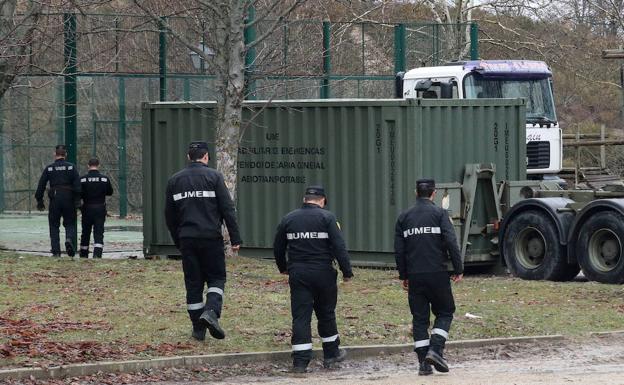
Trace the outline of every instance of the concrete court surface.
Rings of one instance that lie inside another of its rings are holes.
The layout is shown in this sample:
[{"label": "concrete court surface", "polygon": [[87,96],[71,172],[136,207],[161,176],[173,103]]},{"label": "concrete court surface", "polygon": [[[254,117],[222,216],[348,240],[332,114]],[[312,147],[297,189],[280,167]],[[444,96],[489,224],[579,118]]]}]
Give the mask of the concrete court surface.
[{"label": "concrete court surface", "polygon": [[[47,211],[40,213],[36,212],[30,213],[25,212],[0,214],[0,248],[7,250],[16,250],[20,252],[45,255],[49,255],[50,245]],[[115,217],[108,217],[105,224],[104,245],[104,258],[110,258],[143,257],[142,248],[143,239],[141,218],[120,219]],[[61,248],[64,249],[63,241],[65,232],[61,224],[60,236],[61,240]],[[81,225],[80,215],[78,215],[78,241],[80,241]],[[93,235],[91,235],[90,247],[92,252],[93,244]]]}]

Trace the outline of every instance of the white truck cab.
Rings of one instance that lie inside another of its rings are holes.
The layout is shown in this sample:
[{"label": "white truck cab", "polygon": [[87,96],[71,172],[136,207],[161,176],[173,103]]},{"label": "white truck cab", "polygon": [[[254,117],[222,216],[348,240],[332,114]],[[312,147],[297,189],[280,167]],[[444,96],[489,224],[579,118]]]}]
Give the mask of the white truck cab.
[{"label": "white truck cab", "polygon": [[550,174],[558,174],[562,169],[562,137],[555,111],[552,88],[552,72],[544,62],[523,60],[475,60],[477,61],[455,62],[440,66],[415,68],[403,74],[397,74],[397,97],[410,98],[450,98],[467,99],[490,98],[525,98],[526,104],[527,174],[533,178],[549,178]]}]

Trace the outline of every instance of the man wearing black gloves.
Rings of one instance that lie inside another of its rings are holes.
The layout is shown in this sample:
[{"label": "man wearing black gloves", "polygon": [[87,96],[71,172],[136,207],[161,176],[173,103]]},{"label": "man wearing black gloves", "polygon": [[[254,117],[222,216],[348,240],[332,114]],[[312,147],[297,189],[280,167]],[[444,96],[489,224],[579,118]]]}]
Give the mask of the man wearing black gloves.
[{"label": "man wearing black gloves", "polygon": [[[173,241],[182,254],[182,258],[186,292],[187,308],[193,327],[192,337],[204,341],[207,327],[213,338],[223,339],[225,334],[218,321],[221,315],[226,274],[224,243],[222,232],[222,225],[224,221],[229,233],[232,250],[238,251],[242,242],[239,233],[234,205],[221,173],[207,166],[209,159],[207,142],[191,142],[188,152],[189,166],[170,177],[166,190],[166,207],[165,212],[166,222]],[[204,285],[208,286],[205,305],[203,301]]]},{"label": "man wearing black gloves", "polygon": [[84,175],[80,178],[82,189],[82,197],[83,201],[82,210],[82,230],[79,256],[86,259],[88,255],[91,232],[93,230],[94,243],[93,258],[102,258],[103,249],[104,227],[107,212],[106,209],[106,196],[111,196],[114,192],[109,178],[99,172],[100,161],[96,158],[91,158],[88,162],[88,173]]},{"label": "man wearing black gloves", "polygon": [[[305,373],[312,356],[311,319],[313,310],[318,320],[318,332],[322,340],[325,367],[329,369],[334,363],[344,361],[347,351],[339,348],[340,342],[336,323],[335,310],[337,299],[337,272],[332,265],[334,257],[337,261],[345,282],[349,281],[353,276],[345,243],[335,216],[324,208],[327,202],[323,186],[310,186],[305,191],[303,207],[287,214],[278,225],[274,243],[274,255],[280,273],[289,275],[289,281],[291,296],[292,328],[293,372]],[[285,258],[288,251],[288,260]]]},{"label": "man wearing black gloves", "polygon": [[41,211],[45,210],[43,198],[48,181],[51,187],[48,192],[49,200],[49,212],[48,216],[51,245],[51,252],[54,257],[60,257],[61,252],[60,245],[60,221],[62,217],[66,238],[65,246],[68,256],[73,257],[75,253],[77,231],[76,227],[77,219],[76,209],[80,206],[80,196],[81,188],[80,179],[76,166],[65,160],[67,153],[65,145],[56,145],[55,150],[55,161],[45,167],[40,178],[35,195],[37,202],[37,209]]},{"label": "man wearing black gloves", "polygon": [[[435,206],[433,200],[435,193],[435,183],[433,179],[418,179],[417,184],[417,200],[414,206],[400,214],[397,220],[395,230],[395,257],[400,279],[403,280],[403,286],[408,292],[409,305],[413,319],[413,336],[419,363],[419,376],[432,374],[431,364],[440,372],[448,372],[448,366],[443,357],[443,350],[446,342],[455,310],[455,305],[446,264],[449,253],[454,271],[450,278],[455,282],[461,281],[463,274],[463,264],[454,229],[446,210]],[[435,315],[431,338],[428,334],[430,311]]]}]

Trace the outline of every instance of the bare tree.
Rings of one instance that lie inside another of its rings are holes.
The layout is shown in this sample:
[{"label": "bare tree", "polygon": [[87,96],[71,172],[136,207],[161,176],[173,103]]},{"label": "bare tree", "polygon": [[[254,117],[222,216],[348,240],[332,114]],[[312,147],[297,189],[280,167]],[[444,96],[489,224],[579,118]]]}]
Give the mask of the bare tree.
[{"label": "bare tree", "polygon": [[[42,10],[43,6],[42,2],[30,0],[24,3],[16,0],[0,0],[0,99],[11,86],[16,78],[27,63],[32,52],[29,52],[34,32],[37,26],[37,22]],[[23,6],[23,9],[19,9],[18,6]],[[20,15],[19,11],[23,11]]]},{"label": "bare tree", "polygon": [[[190,0],[173,8],[166,5],[148,4],[140,0],[134,0],[135,5],[154,20],[162,25],[171,36],[213,66],[216,79],[215,84],[219,101],[217,110],[216,139],[215,144],[219,171],[224,174],[225,181],[233,196],[236,196],[237,168],[238,149],[242,133],[242,109],[245,96],[245,54],[257,46],[283,24],[285,20],[303,1],[296,0]],[[214,50],[214,57],[187,36],[188,24],[178,27],[162,16],[185,16],[189,22],[193,22],[204,38]],[[245,39],[245,29],[254,27],[263,22],[262,31],[253,39]],[[248,17],[251,12],[258,12],[253,20]]]}]

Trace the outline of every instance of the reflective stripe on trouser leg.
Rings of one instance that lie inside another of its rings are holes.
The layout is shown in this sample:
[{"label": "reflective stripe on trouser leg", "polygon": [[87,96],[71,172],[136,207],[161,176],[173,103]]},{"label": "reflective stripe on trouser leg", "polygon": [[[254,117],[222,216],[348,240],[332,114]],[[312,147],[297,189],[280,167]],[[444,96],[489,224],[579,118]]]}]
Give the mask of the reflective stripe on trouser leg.
[{"label": "reflective stripe on trouser leg", "polygon": [[456,311],[450,280],[446,273],[441,273],[433,283],[430,293],[431,299],[431,312],[435,317],[432,328],[432,334],[438,334],[446,340],[451,327],[454,312]]},{"label": "reflective stripe on trouser leg", "polygon": [[315,292],[314,311],[318,320],[318,333],[322,340],[324,358],[329,358],[336,357],[339,353],[340,340],[336,322],[335,310],[337,302],[337,286],[336,282],[337,274],[334,269],[329,270],[316,273],[314,277],[315,287]]},{"label": "reflective stripe on trouser leg", "polygon": [[180,250],[183,257],[183,268],[186,292],[186,299],[187,307],[190,319],[194,326],[200,326],[199,318],[204,310],[204,301],[203,296],[204,284],[199,267],[198,257],[193,255],[194,251],[193,249],[188,247],[189,245],[188,241],[182,240]]},{"label": "reflective stripe on trouser leg", "polygon": [[424,288],[421,282],[410,279],[409,282],[408,299],[411,315],[412,313],[412,329],[414,341],[420,341],[429,340],[429,333],[428,331],[430,323],[430,304],[424,292]]},{"label": "reflective stripe on trouser leg", "polygon": [[187,305],[187,310],[203,310],[205,306],[203,302],[198,303],[188,304]]},{"label": "reflective stripe on trouser leg", "polygon": [[427,340],[423,340],[415,341],[414,344],[415,349],[423,347],[427,347],[430,345],[430,341],[428,338]]},{"label": "reflective stripe on trouser leg", "polygon": [[338,334],[328,337],[321,337],[323,350],[324,358],[329,358],[336,357],[339,353],[340,339]]},{"label": "reflective stripe on trouser leg", "polygon": [[292,321],[292,333],[291,342],[293,349],[293,366],[307,366],[311,360],[312,354],[311,323],[314,301],[314,295],[312,287],[308,279],[303,272],[291,271],[289,275],[289,279]]},{"label": "reflective stripe on trouser leg", "polygon": [[446,340],[448,340],[449,335],[447,331],[444,330],[439,328],[433,328],[432,330],[432,334],[434,334],[438,335],[442,337]]},{"label": "reflective stripe on trouser leg", "polygon": [[313,347],[312,343],[307,343],[303,344],[300,344],[292,345],[292,348],[293,352],[311,350]]},{"label": "reflective stripe on trouser leg", "polygon": [[337,334],[334,335],[329,337],[321,337],[321,339],[323,343],[334,342],[339,338],[339,335]]},{"label": "reflective stripe on trouser leg", "polygon": [[199,318],[203,312],[206,305],[202,302],[197,302],[199,303],[187,304],[187,308],[189,315],[190,318],[194,326],[198,326],[199,324]]},{"label": "reflective stripe on trouser leg", "polygon": [[96,258],[101,258],[103,253],[103,244],[95,243],[94,246],[93,253],[93,257]]},{"label": "reflective stripe on trouser leg", "polygon": [[208,288],[206,296],[206,309],[210,309],[214,311],[216,315],[220,318],[222,309],[225,280],[209,280],[208,284]]},{"label": "reflective stripe on trouser leg", "polygon": [[94,243],[101,244],[103,248],[104,236],[104,226],[106,215],[106,210],[104,206],[93,210],[91,214],[93,218],[92,217],[93,223],[93,237]]}]

